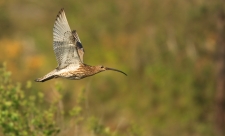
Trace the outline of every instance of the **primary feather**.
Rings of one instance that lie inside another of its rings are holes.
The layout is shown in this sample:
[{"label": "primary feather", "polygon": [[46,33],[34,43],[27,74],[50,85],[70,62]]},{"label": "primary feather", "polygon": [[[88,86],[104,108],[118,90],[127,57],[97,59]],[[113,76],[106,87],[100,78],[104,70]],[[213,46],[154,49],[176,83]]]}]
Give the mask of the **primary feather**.
[{"label": "primary feather", "polygon": [[[79,55],[78,56],[78,51],[79,47],[77,47],[77,42],[81,43],[77,33],[76,32],[76,31],[72,33],[67,20],[66,17],[64,10],[62,8],[58,14],[54,24],[53,33],[53,47],[58,64],[58,69],[64,68],[68,66],[69,65],[79,66],[80,62],[83,62],[83,55]],[[80,57],[82,56],[82,60]]]}]

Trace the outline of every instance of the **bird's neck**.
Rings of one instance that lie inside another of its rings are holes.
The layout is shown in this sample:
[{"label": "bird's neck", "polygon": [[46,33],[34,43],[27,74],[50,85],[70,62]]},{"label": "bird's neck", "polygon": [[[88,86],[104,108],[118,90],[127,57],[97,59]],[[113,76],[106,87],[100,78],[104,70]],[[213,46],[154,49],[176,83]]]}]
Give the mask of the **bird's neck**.
[{"label": "bird's neck", "polygon": [[87,74],[90,76],[98,73],[101,72],[101,70],[100,72],[97,68],[96,70],[96,66],[92,66],[85,64],[84,65],[85,71],[87,71]]}]

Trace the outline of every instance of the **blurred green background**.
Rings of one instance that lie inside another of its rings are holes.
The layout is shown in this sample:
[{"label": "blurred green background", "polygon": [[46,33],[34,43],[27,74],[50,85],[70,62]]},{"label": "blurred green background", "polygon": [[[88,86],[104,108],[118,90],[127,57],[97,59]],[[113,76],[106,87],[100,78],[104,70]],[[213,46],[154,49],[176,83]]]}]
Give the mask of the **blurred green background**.
[{"label": "blurred green background", "polygon": [[[215,57],[217,38],[218,37],[216,20],[219,19],[217,15],[220,10],[224,11],[224,5],[221,1],[205,0],[191,0],[187,1],[171,0],[112,0],[108,1],[100,0],[90,1],[92,0],[72,1],[66,0],[62,1],[58,0],[52,1],[48,0],[44,1],[36,0],[0,0],[0,62],[6,62],[8,70],[12,72],[12,81],[24,83],[29,80],[32,81],[34,90],[42,90],[47,104],[61,96],[61,105],[65,111],[64,118],[64,125],[69,126],[70,122],[70,118],[67,112],[72,109],[77,100],[79,94],[85,89],[85,108],[88,114],[95,116],[106,126],[112,131],[117,131],[124,135],[128,135],[128,127],[137,127],[138,135],[153,136],[165,136],[169,135],[184,136],[208,136],[215,135],[214,130],[214,113],[215,89]],[[77,30],[85,50],[84,63],[91,65],[102,65],[119,69],[128,74],[127,77],[121,74],[110,71],[104,72],[91,77],[80,80],[75,80],[56,79],[41,83],[35,83],[33,80],[44,75],[49,72],[57,66],[53,50],[52,43],[53,36],[52,32],[53,26],[56,16],[61,8],[65,9],[67,19],[71,28]],[[73,134],[68,127],[64,133],[67,135]],[[61,91],[54,90],[54,86],[60,84]]]}]

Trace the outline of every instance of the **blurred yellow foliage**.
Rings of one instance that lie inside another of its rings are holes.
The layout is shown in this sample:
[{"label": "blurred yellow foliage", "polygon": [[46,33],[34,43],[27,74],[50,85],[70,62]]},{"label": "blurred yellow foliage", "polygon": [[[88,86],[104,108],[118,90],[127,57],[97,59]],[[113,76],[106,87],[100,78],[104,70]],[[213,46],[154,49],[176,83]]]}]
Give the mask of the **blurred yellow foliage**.
[{"label": "blurred yellow foliage", "polygon": [[5,2],[5,0],[0,0],[0,5],[3,5]]},{"label": "blurred yellow foliage", "polygon": [[17,57],[19,53],[20,55],[22,50],[22,46],[21,42],[17,41],[15,41],[8,39],[3,39],[1,40],[0,41],[0,45],[1,49],[0,52],[2,55],[1,54],[0,59],[1,61],[7,59],[12,59]]},{"label": "blurred yellow foliage", "polygon": [[[6,61],[9,69],[13,72],[11,73],[16,73],[17,76],[15,77],[17,80],[25,80],[26,78],[26,76],[32,76],[31,74],[34,72],[28,72],[31,70],[35,70],[39,68],[42,64],[44,62],[44,58],[42,56],[38,55],[27,49],[23,41],[13,39],[8,39],[4,38],[6,39],[0,39],[0,62],[2,62]],[[21,77],[25,77],[23,78],[21,79]],[[18,79],[17,78],[18,76]]]},{"label": "blurred yellow foliage", "polygon": [[31,69],[36,69],[43,65],[43,60],[45,59],[41,56],[34,56],[30,58],[28,58],[26,59],[26,63],[28,68]]}]

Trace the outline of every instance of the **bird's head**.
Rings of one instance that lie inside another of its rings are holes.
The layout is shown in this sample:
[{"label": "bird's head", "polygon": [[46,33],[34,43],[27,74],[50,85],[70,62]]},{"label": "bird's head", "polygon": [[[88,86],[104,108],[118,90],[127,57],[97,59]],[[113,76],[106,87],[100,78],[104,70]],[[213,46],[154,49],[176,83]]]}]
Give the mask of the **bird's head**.
[{"label": "bird's head", "polygon": [[96,66],[97,70],[100,72],[108,70],[116,71],[121,73],[127,76],[127,74],[122,71],[112,68],[104,67],[106,66],[98,65],[100,66]]}]

